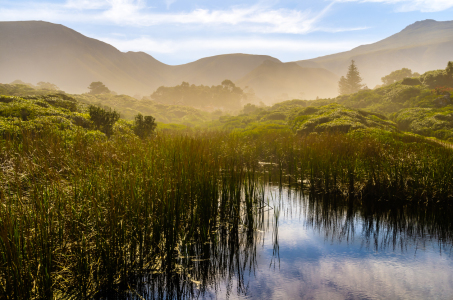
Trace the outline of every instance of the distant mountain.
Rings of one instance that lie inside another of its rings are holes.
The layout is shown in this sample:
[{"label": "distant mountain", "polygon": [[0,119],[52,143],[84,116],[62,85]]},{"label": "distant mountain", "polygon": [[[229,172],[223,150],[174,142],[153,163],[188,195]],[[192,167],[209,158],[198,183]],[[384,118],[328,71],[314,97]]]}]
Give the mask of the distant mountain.
[{"label": "distant mountain", "polygon": [[0,22],[0,82],[7,83],[17,79],[27,82],[47,81],[55,84],[65,91],[77,93],[86,92],[89,84],[93,81],[102,81],[114,90],[120,92],[143,91],[150,85],[157,86],[164,83],[164,78],[160,77],[161,71],[167,66],[144,53],[123,53],[110,45],[94,39],[89,38],[64,26],[40,21],[25,22]]},{"label": "distant mountain", "polygon": [[149,95],[158,87],[162,85],[171,86],[179,84],[184,80],[192,84],[218,85],[225,79],[238,80],[267,60],[279,62],[276,58],[262,55],[230,54],[204,58],[184,65],[172,66],[164,64],[144,52],[121,52],[109,44],[90,38],[64,26],[40,21],[26,21],[24,22],[0,22],[0,82],[8,83],[18,79],[28,82],[48,81],[55,84],[65,91],[75,93],[87,92],[88,85],[93,81],[101,81],[111,89],[117,92],[132,95],[136,94]]},{"label": "distant mountain", "polygon": [[381,78],[393,71],[404,67],[412,69],[412,71],[422,73],[429,70],[445,68],[448,61],[453,61],[453,21],[440,22],[433,20],[420,21],[408,26],[402,31],[376,43],[360,46],[349,51],[308,60],[296,61],[301,67],[320,67],[325,68],[339,75],[345,75],[351,60],[354,59],[365,82],[370,88],[381,83]]},{"label": "distant mountain", "polygon": [[242,78],[236,82],[239,86],[252,88],[258,96],[266,100],[278,99],[283,100],[299,98],[300,99],[314,99],[318,96],[324,98],[336,97],[337,93],[337,88],[339,77],[326,69],[318,68],[304,68],[295,63],[284,63],[272,61],[266,61]]},{"label": "distant mountain", "polygon": [[432,19],[414,23],[395,35],[373,44],[358,47],[350,51],[293,63],[282,63],[278,59],[264,55],[230,54],[204,58],[187,64],[174,66],[167,65],[142,52],[122,52],[108,44],[85,36],[64,26],[40,21],[0,22],[0,83],[8,83],[18,79],[35,84],[39,81],[52,82],[69,93],[82,93],[88,91],[87,86],[94,81],[101,81],[113,91],[130,95],[149,95],[160,86],[175,86],[185,81],[191,84],[218,85],[225,79],[230,79],[242,88],[249,87],[260,97],[270,102],[279,99],[299,98],[332,97],[337,95],[338,78],[346,72],[351,59],[355,60],[366,84],[371,88],[380,83],[380,78],[395,70],[405,67],[421,73],[428,70],[444,68],[449,60],[453,60],[453,22],[437,22]]},{"label": "distant mountain", "polygon": [[241,78],[254,69],[266,61],[280,62],[279,60],[270,56],[260,55],[238,54],[227,54],[204,58],[187,64],[172,66],[172,70],[171,77],[167,79],[174,84],[179,84],[183,81],[186,81],[192,84],[216,85],[220,84],[223,80],[228,79],[235,81]]}]

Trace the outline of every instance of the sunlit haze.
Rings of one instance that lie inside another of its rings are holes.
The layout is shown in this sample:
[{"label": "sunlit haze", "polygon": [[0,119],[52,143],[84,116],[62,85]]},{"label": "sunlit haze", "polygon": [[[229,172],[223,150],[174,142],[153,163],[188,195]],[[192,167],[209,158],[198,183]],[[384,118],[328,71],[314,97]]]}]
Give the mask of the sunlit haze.
[{"label": "sunlit haze", "polygon": [[87,36],[107,42],[122,51],[143,51],[167,64],[182,64],[199,59],[203,57],[229,53],[242,53],[270,55],[284,61],[292,61],[312,58],[348,50],[360,45],[375,42],[398,32],[410,24],[424,19],[449,20],[453,14],[453,0],[391,0],[285,1],[211,1],[201,0],[189,1],[167,0],[156,1],[136,0],[56,0],[40,1],[18,0],[1,0],[0,5],[0,21],[41,20],[61,24],[71,28]]}]

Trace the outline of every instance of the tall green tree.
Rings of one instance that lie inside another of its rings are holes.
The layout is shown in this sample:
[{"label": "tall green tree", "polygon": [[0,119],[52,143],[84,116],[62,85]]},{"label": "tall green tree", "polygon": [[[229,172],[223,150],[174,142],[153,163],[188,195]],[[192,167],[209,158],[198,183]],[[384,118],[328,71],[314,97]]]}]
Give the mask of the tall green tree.
[{"label": "tall green tree", "polygon": [[347,72],[346,77],[342,76],[339,82],[339,92],[341,95],[352,94],[358,91],[365,85],[361,83],[362,79],[359,72],[354,60],[352,60]]},{"label": "tall green tree", "polygon": [[103,94],[110,93],[110,91],[103,83],[99,81],[100,82],[92,82],[88,88],[91,91],[88,93],[93,94]]}]

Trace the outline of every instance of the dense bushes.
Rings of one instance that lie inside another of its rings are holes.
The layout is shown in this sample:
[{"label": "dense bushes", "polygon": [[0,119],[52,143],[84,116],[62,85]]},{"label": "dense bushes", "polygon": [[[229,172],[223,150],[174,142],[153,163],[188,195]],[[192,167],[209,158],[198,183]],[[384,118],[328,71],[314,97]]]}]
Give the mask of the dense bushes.
[{"label": "dense bushes", "polygon": [[[0,136],[6,137],[13,136],[20,137],[23,132],[33,133],[34,134],[44,130],[55,130],[66,136],[73,136],[78,134],[90,136],[105,136],[110,137],[115,133],[114,126],[118,121],[120,116],[118,112],[104,109],[93,105],[89,106],[80,103],[66,95],[46,95],[42,96],[30,96],[23,98],[12,96],[0,96]],[[153,117],[149,116],[144,117],[140,115],[136,121],[135,128],[135,133],[142,138],[149,135],[155,129],[156,125]],[[131,128],[131,133],[135,134]],[[97,130],[97,134],[92,132]],[[123,133],[120,129],[119,134]]]}]

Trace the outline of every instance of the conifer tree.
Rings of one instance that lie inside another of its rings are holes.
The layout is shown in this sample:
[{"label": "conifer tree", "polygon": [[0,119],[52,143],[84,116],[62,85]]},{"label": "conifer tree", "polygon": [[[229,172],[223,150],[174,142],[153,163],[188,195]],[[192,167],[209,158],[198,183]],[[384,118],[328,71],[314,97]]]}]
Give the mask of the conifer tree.
[{"label": "conifer tree", "polygon": [[356,92],[360,90],[364,85],[362,83],[361,85],[362,79],[358,70],[355,64],[355,60],[352,60],[350,65],[348,69],[348,72],[346,76],[342,76],[339,82],[339,93],[342,95],[351,94]]},{"label": "conifer tree", "polygon": [[448,77],[453,78],[453,61],[449,61],[446,68],[447,76],[450,76]]}]

